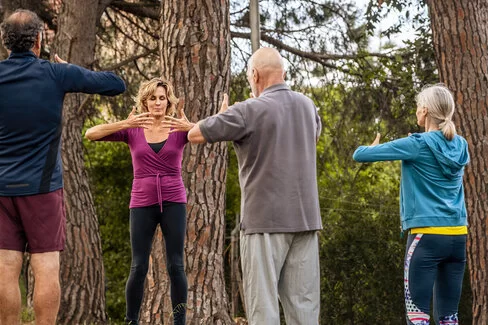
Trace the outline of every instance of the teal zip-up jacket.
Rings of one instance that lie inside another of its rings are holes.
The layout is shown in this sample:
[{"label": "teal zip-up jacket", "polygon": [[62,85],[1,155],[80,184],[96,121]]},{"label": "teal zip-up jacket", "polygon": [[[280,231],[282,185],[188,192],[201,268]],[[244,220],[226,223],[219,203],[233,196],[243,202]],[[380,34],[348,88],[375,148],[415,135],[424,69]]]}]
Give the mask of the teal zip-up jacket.
[{"label": "teal zip-up jacket", "polygon": [[450,141],[445,138],[440,130],[421,133],[416,133],[404,138],[375,146],[361,146],[353,153],[353,159],[359,162],[368,162],[401,160],[400,213],[403,230],[419,227],[442,227],[467,225],[467,216],[464,197],[463,178],[464,168],[469,161],[469,156],[467,142],[463,137],[457,135]]}]

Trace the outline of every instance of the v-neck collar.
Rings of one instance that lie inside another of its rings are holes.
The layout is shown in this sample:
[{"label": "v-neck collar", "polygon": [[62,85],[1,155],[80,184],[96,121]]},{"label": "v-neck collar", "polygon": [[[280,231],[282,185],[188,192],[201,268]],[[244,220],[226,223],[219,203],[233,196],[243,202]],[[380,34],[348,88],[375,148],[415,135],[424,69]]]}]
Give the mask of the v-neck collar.
[{"label": "v-neck collar", "polygon": [[150,147],[155,153],[159,153],[166,144],[167,143],[167,139],[164,140],[160,142],[154,143],[148,143]]},{"label": "v-neck collar", "polygon": [[141,135],[146,145],[146,149],[150,151],[159,158],[161,157],[161,155],[165,149],[168,145],[171,135],[171,133],[169,133],[167,138],[166,139],[161,141],[161,142],[166,140],[166,142],[163,146],[157,153],[153,150],[149,144],[145,135],[144,130],[143,128],[140,128]]}]

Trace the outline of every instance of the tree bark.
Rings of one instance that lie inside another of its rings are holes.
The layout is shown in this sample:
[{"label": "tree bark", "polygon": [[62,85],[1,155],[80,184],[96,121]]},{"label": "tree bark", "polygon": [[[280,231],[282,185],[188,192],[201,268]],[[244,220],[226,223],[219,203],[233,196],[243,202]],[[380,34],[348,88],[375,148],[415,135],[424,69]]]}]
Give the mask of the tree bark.
[{"label": "tree bark", "polygon": [[[188,214],[185,264],[189,287],[189,293],[187,317],[188,324],[233,324],[229,313],[229,305],[225,287],[223,266],[224,260],[223,253],[225,229],[225,189],[227,162],[227,142],[209,145],[187,145],[183,162],[183,176],[188,195]],[[171,81],[175,87],[176,95],[185,102],[185,112],[192,122],[216,113],[219,108],[223,93],[228,91],[230,75],[230,49],[229,0],[190,0],[186,1],[174,0],[164,0],[161,9],[161,61],[162,75]],[[150,272],[146,284],[146,293],[141,315],[142,324],[162,324],[171,318],[171,305],[169,291],[169,280],[166,273],[164,253],[161,242],[161,235],[158,234],[151,258]]]},{"label": "tree bark", "polygon": [[488,146],[488,137],[486,131],[488,127],[487,111],[488,107],[488,2],[481,0],[446,0],[442,1],[428,0],[431,19],[431,25],[438,69],[441,81],[447,85],[454,93],[457,109],[455,116],[456,125],[468,142],[471,161],[467,168],[464,181],[469,222],[470,226],[468,238],[468,261],[473,298],[473,324],[488,324],[488,271],[487,249],[488,245],[487,226],[488,205],[487,194]]},{"label": "tree bark", "polygon": [[[3,45],[3,40],[1,40],[0,43],[0,60],[3,60],[7,58],[8,57],[8,53],[6,49]],[[0,17],[2,17],[2,21],[9,16],[8,15],[6,11],[4,5],[2,5],[1,0],[0,1]]]},{"label": "tree bark", "polygon": [[[66,247],[61,256],[61,281],[62,293],[58,324],[103,324],[107,322],[107,316],[105,310],[105,290],[104,272],[98,221],[95,212],[93,199],[90,192],[87,174],[84,167],[83,148],[81,134],[86,115],[84,107],[89,97],[83,94],[70,94],[65,97],[63,116],[62,155],[64,170],[64,188],[67,217],[67,236]],[[93,63],[95,51],[96,27],[98,19],[98,0],[64,0],[58,19],[58,31],[56,35],[53,54],[58,53],[61,58],[78,65],[89,68]]]}]

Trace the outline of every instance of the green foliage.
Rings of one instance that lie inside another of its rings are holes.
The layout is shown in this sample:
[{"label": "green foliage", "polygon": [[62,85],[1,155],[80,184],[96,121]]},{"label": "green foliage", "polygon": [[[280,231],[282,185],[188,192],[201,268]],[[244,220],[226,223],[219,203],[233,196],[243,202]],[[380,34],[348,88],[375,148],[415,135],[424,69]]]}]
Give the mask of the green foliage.
[{"label": "green foliage", "polygon": [[417,36],[430,38],[430,33],[429,18],[427,12],[427,7],[424,0],[386,0],[382,1],[376,0],[370,0],[365,15],[367,19],[367,28],[370,34],[388,14],[395,12],[398,19],[396,23],[386,30],[382,31],[381,35],[389,37],[402,31],[401,29],[406,25],[413,25],[418,33]]},{"label": "green foliage", "polygon": [[35,318],[34,311],[32,308],[27,307],[23,307],[21,311],[21,322],[24,323],[34,322]]},{"label": "green foliage", "polygon": [[22,324],[25,323],[31,324],[35,319],[34,311],[32,307],[28,307],[27,304],[26,280],[26,276],[25,264],[26,266],[25,259],[23,265],[19,281],[19,285],[21,296],[21,307],[22,305],[21,314],[21,320]]},{"label": "green foliage", "polygon": [[[321,283],[321,324],[404,324],[403,277],[403,260],[405,240],[400,238],[398,196],[400,174],[399,163],[358,164],[352,160],[352,154],[359,145],[372,143],[376,132],[382,133],[382,141],[387,141],[420,131],[415,122],[415,95],[424,84],[434,83],[438,80],[428,19],[423,1],[411,0],[370,1],[364,22],[353,2],[302,0],[260,0],[262,33],[298,50],[311,54],[334,54],[327,60],[309,60],[298,54],[281,50],[288,63],[287,76],[293,87],[311,97],[319,109],[324,130],[318,144],[317,169],[321,211],[324,228],[320,235]],[[100,223],[105,267],[107,274],[107,301],[109,317],[116,323],[122,320],[125,308],[124,288],[130,265],[128,210],[132,174],[130,156],[125,144],[87,143],[86,161]],[[390,37],[399,31],[402,24],[414,24],[417,38],[407,42],[405,47],[398,49],[390,41],[381,49],[382,55],[368,55],[368,39],[383,18],[392,10],[402,14],[398,23],[381,33],[381,37]],[[110,105],[112,116],[125,117],[133,104],[132,99],[142,78],[153,77],[158,66],[149,60],[144,65],[145,77],[132,68],[124,68],[122,73],[128,82],[129,90],[120,100],[97,99],[96,108],[105,112],[104,106]],[[240,209],[240,195],[237,160],[230,144],[226,194],[226,228],[227,246]],[[233,39],[233,72],[230,89],[230,103],[247,99],[250,91],[242,66],[250,54],[247,48]],[[231,21],[234,31],[246,30],[249,23],[248,3],[231,1]],[[468,325],[471,319],[471,295],[468,281],[466,279],[460,309],[461,320]],[[118,34],[109,29],[101,38],[102,46],[110,48]],[[226,279],[231,278],[226,267]]]},{"label": "green foliage", "polygon": [[377,99],[385,96],[383,87],[359,87],[330,86],[317,89],[309,89],[309,92],[316,102],[323,122],[323,134],[318,145],[318,167],[320,200],[324,229],[321,234],[321,246],[320,250],[322,285],[322,293],[321,324],[401,324],[403,317],[403,284],[402,277],[403,243],[400,239],[398,197],[399,163],[368,164],[358,164],[352,160],[352,153],[359,144],[369,144],[374,138],[375,131],[380,128],[389,128],[391,134],[397,134],[400,125],[389,124],[385,119],[374,123],[379,113]]}]

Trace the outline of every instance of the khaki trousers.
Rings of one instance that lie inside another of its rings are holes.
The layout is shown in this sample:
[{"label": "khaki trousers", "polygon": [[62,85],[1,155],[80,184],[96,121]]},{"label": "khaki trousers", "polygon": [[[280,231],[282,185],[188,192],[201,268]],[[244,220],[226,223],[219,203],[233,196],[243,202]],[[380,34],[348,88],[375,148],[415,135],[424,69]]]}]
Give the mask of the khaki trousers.
[{"label": "khaki trousers", "polygon": [[320,298],[320,279],[318,235],[316,231],[309,232],[289,233],[263,233],[246,235],[241,231],[240,238],[240,247],[245,305],[249,325],[280,325],[279,301],[281,303],[287,325],[315,325],[319,324]]}]

